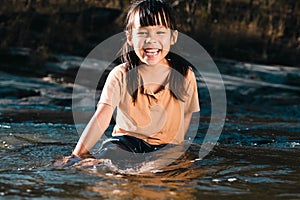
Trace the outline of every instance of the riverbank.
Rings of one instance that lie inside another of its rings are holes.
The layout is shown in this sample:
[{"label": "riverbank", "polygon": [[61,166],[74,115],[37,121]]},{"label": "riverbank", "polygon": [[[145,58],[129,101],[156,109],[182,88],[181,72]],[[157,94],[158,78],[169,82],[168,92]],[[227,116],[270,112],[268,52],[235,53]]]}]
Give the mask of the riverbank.
[{"label": "riverbank", "polygon": [[[196,3],[194,9],[186,9],[187,1],[172,4],[178,15],[179,31],[185,33],[200,43],[208,52],[212,56],[216,58],[227,58],[246,62],[295,66],[299,66],[300,60],[300,41],[299,32],[300,28],[299,11],[299,3],[291,2],[282,5],[279,1],[272,4],[267,4],[257,0],[253,0],[251,4],[243,1],[225,1],[211,1],[210,10],[205,3]],[[84,57],[99,43],[113,35],[123,31],[123,18],[128,5],[126,0],[121,7],[119,1],[110,1],[116,3],[102,3],[101,8],[91,1],[80,6],[75,1],[69,5],[61,4],[57,5],[49,3],[42,6],[41,2],[32,5],[26,9],[19,5],[14,7],[13,3],[4,1],[0,14],[0,50],[5,51],[11,47],[23,47],[32,49],[38,64],[45,61],[50,53],[62,53],[76,55]]]}]

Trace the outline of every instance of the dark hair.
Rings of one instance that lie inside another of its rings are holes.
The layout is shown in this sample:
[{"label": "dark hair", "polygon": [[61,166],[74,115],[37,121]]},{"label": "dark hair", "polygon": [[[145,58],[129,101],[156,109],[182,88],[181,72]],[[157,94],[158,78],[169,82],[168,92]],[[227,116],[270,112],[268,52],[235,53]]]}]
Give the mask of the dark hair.
[{"label": "dark hair", "polygon": [[[172,8],[168,4],[162,0],[143,0],[132,4],[132,5],[128,12],[126,20],[125,29],[130,33],[131,33],[134,21],[134,16],[138,13],[141,26],[149,26],[162,25],[169,28],[173,31],[177,29],[175,20]],[[189,68],[187,64],[181,60],[179,56],[173,53],[169,52],[166,57],[172,69],[171,74],[169,78],[169,84],[171,92],[174,98],[184,101],[184,96],[186,96],[185,85],[185,77],[187,74]],[[136,100],[138,93],[138,88],[141,86],[143,90],[143,85],[139,82],[137,66],[141,63],[138,57],[131,46],[126,42],[124,43],[122,50],[122,61],[127,63],[127,89],[129,93],[132,96],[134,104]]]}]

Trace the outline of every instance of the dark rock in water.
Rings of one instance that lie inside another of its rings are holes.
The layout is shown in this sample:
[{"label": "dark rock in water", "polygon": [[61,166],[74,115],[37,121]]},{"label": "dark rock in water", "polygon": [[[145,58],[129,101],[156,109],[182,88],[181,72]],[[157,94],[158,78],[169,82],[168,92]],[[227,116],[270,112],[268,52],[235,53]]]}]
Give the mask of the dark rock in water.
[{"label": "dark rock in water", "polygon": [[77,72],[80,67],[80,65],[83,60],[82,58],[80,59],[74,59],[75,57],[71,59],[73,60],[69,60],[61,61],[57,60],[57,62],[50,62],[46,61],[43,67],[51,77],[56,78],[62,78],[60,79],[64,82],[74,82]]},{"label": "dark rock in water", "polygon": [[[83,65],[84,58],[75,56],[65,55],[49,55],[45,61],[39,65],[34,65],[32,60],[32,50],[24,48],[11,48],[7,51],[2,51],[0,57],[4,60],[0,64],[0,110],[13,109],[56,110],[71,110],[72,104],[72,100],[76,105],[74,109],[85,110],[93,110],[99,98],[100,92],[98,91],[97,80],[100,82],[101,74],[107,74],[106,70],[110,63],[94,59],[86,59]],[[74,83],[79,68],[81,70],[82,78]],[[94,97],[90,95],[94,93]]]},{"label": "dark rock in water", "polygon": [[1,49],[0,52],[0,70],[6,72],[13,74],[16,74],[25,76],[36,77],[40,77],[47,76],[48,73],[46,68],[42,66],[46,60],[50,61],[55,59],[53,56],[48,54],[47,49],[46,51],[43,47],[36,49],[38,50],[33,50],[28,48],[16,47],[9,47],[11,48]]},{"label": "dark rock in water", "polygon": [[54,110],[48,109],[43,109],[35,108],[37,109],[31,108],[24,108],[20,109],[6,109],[0,112],[0,118],[1,122],[9,122],[22,123],[28,121],[30,121],[36,123],[41,123],[45,122],[52,123],[63,123],[72,124],[73,122],[72,113],[71,111],[57,110],[59,109]]},{"label": "dark rock in water", "polygon": [[0,92],[0,96],[1,98],[12,99],[17,99],[32,96],[37,96],[41,95],[41,91],[39,90],[39,86],[36,81],[21,77],[14,76],[9,74],[3,73],[0,72],[1,77],[0,80],[0,86],[1,84]]},{"label": "dark rock in water", "polygon": [[19,106],[30,106],[40,105],[44,105],[46,109],[52,106],[57,108],[61,107],[63,108],[67,107],[71,107],[72,92],[72,88],[67,85],[50,82],[46,79],[33,78],[14,75],[8,74],[9,73],[0,72],[0,86],[1,84],[0,93],[0,107],[2,106],[6,107],[10,105],[14,107]]},{"label": "dark rock in water", "polygon": [[[1,54],[9,55],[5,63],[0,64],[0,119],[3,121],[11,121],[18,122],[24,120],[41,120],[39,121],[48,120],[52,121],[59,120],[60,115],[46,117],[47,111],[64,112],[70,112],[72,108],[72,101],[77,105],[73,108],[79,112],[89,112],[94,110],[96,103],[99,98],[100,92],[96,90],[97,84],[90,80],[91,76],[100,79],[99,74],[103,73],[108,66],[107,62],[101,61],[94,59],[87,59],[84,65],[82,65],[83,58],[74,56],[62,55],[51,55],[47,61],[43,64],[38,66],[31,65],[30,58],[31,51],[27,49],[15,48]],[[73,84],[79,67],[84,75],[82,80],[77,81],[75,85]],[[72,118],[71,113],[66,116]],[[67,119],[64,121],[72,121],[72,119]],[[95,88],[90,88],[92,84]],[[94,92],[95,96],[91,96]],[[18,111],[23,112],[18,114]],[[84,116],[82,113],[79,115]]]},{"label": "dark rock in water", "polygon": [[15,98],[17,99],[32,96],[36,96],[40,95],[39,91],[36,91],[29,88],[28,89],[21,87],[8,87],[10,86],[4,88],[0,88],[0,98],[9,98],[7,99]]},{"label": "dark rock in water", "polygon": [[295,70],[295,72],[291,71],[288,73],[287,74],[286,79],[286,83],[290,85],[296,86],[300,86],[300,75],[299,71]]},{"label": "dark rock in water", "polygon": [[299,110],[300,95],[300,84],[299,79],[300,73],[300,69],[296,67],[273,66],[245,63],[223,60],[216,60],[216,62],[219,67],[226,89],[227,94],[228,110],[229,115],[235,113],[238,115],[256,115],[262,117],[276,117],[280,116],[282,118],[300,118],[300,113],[296,111]]},{"label": "dark rock in water", "polygon": [[[78,83],[88,86],[95,84],[90,81],[92,80],[97,80],[102,77],[97,78],[97,75],[104,74],[107,76],[107,72],[103,73],[109,67],[110,63],[103,61],[76,56],[52,54],[43,55],[47,53],[41,51],[37,52],[28,48],[9,48],[7,49],[2,49],[0,52],[0,71],[6,72],[12,74],[30,77],[50,77],[57,82],[64,83],[74,83],[79,68],[81,69],[81,73],[86,75],[86,79],[81,79]],[[103,88],[103,79],[101,85]],[[90,77],[95,76],[92,78]]]},{"label": "dark rock in water", "polygon": [[1,49],[0,52],[0,70],[3,71],[9,72],[23,74],[21,73],[27,74],[29,75],[32,70],[32,65],[31,58],[32,50],[28,48],[9,48],[7,49]]}]

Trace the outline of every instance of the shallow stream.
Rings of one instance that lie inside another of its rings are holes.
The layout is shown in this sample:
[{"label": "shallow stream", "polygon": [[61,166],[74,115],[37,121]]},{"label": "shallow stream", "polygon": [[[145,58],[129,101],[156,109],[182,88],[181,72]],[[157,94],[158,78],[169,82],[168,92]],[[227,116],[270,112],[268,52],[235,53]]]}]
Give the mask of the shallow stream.
[{"label": "shallow stream", "polygon": [[[70,154],[78,139],[77,128],[82,129],[85,123],[74,125],[71,106],[73,86],[69,80],[67,74],[83,60],[78,57],[56,55],[56,61],[47,63],[47,77],[43,73],[29,75],[25,67],[22,73],[5,69],[0,74],[0,199],[187,199],[300,199],[300,69],[291,67],[275,66],[267,66],[228,60],[219,60],[215,61],[222,75],[226,89],[227,97],[227,115],[224,128],[218,142],[210,153],[201,160],[197,156],[210,120],[209,96],[199,77],[199,88],[201,99],[201,113],[199,128],[197,122],[192,122],[192,127],[198,127],[197,136],[191,140],[187,137],[186,144],[191,147],[179,160],[161,169],[153,169],[153,163],[144,163],[137,169],[119,169],[108,161],[100,164],[86,164],[75,167],[67,167],[55,166],[55,162]],[[84,93],[91,91],[84,84],[79,86],[83,92],[75,98],[84,99]],[[94,108],[82,108],[79,112],[89,117]]]}]

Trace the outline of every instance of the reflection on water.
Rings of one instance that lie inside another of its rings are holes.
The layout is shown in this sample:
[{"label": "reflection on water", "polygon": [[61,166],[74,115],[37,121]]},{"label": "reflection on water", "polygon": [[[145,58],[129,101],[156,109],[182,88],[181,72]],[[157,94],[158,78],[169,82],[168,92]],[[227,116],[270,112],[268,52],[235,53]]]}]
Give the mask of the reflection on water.
[{"label": "reflection on water", "polygon": [[[25,76],[6,72],[1,72],[0,82],[1,86],[0,113],[0,198],[23,199],[58,199],[62,198],[73,199],[211,199],[219,198],[230,199],[300,199],[300,135],[300,114],[299,110],[300,94],[299,80],[300,69],[288,67],[254,65],[229,61],[219,60],[217,64],[223,76],[227,92],[228,110],[225,126],[217,145],[209,155],[202,159],[196,159],[210,120],[209,96],[204,85],[198,76],[202,108],[198,134],[194,140],[187,138],[186,143],[190,148],[175,162],[161,169],[155,169],[155,162],[144,162],[137,168],[122,169],[114,165],[108,160],[100,160],[87,159],[72,167],[57,166],[54,164],[64,156],[69,155],[78,138],[76,129],[84,127],[84,125],[73,126],[70,105],[73,85],[67,81],[56,80],[52,77]],[[83,85],[77,86],[81,92],[76,98],[84,102],[84,94],[91,91],[88,87]],[[56,68],[62,61],[66,67],[69,60],[75,61],[70,56],[56,62]],[[95,108],[81,108],[77,110],[89,118],[89,111]],[[214,84],[212,78],[208,84]],[[197,123],[191,125],[196,127]]]},{"label": "reflection on water", "polygon": [[[248,133],[223,134],[218,144],[210,154],[202,160],[195,159],[200,147],[196,144],[192,145],[185,157],[181,158],[180,162],[176,162],[160,170],[146,171],[142,173],[133,175],[127,174],[111,165],[109,161],[105,163],[101,162],[98,166],[91,165],[92,161],[83,163],[81,166],[64,168],[54,166],[53,163],[64,155],[68,155],[76,141],[77,137],[73,126],[64,124],[40,124],[26,123],[22,124],[6,123],[1,126],[1,160],[0,167],[1,195],[7,197],[56,197],[83,198],[102,197],[112,199],[132,199],[140,197],[152,199],[189,199],[210,198],[222,196],[229,197],[246,197],[250,198],[259,197],[268,197],[272,199],[276,197],[299,198],[300,174],[300,162],[299,158],[300,141],[294,138],[296,132],[283,136],[274,136],[274,139],[261,136],[254,131],[251,138],[251,127]],[[148,168],[150,164],[145,163],[143,167]]]}]

